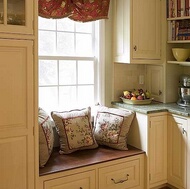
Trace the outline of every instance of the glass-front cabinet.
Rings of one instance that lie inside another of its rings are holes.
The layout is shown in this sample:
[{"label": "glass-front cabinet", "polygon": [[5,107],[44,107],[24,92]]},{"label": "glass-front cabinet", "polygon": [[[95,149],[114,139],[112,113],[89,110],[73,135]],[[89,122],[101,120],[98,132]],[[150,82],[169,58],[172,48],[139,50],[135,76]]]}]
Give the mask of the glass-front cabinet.
[{"label": "glass-front cabinet", "polygon": [[10,33],[23,34],[32,34],[33,32],[33,14],[32,9],[33,11],[32,5],[33,7],[33,1],[25,0],[0,0],[0,33],[3,32]]}]

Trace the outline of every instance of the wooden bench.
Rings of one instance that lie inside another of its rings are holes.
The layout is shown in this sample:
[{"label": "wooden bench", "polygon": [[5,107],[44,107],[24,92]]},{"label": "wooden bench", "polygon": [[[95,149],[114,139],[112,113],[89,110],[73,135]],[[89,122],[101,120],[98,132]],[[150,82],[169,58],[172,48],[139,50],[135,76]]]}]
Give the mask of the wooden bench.
[{"label": "wooden bench", "polygon": [[95,149],[78,151],[67,155],[60,155],[58,151],[60,150],[57,148],[55,148],[49,160],[45,166],[46,167],[40,168],[39,174],[40,176],[68,170],[82,167],[105,162],[128,157],[136,155],[142,154],[145,152],[143,151],[131,146],[128,146],[129,150],[125,151],[117,150],[111,148],[105,147],[99,147]]}]

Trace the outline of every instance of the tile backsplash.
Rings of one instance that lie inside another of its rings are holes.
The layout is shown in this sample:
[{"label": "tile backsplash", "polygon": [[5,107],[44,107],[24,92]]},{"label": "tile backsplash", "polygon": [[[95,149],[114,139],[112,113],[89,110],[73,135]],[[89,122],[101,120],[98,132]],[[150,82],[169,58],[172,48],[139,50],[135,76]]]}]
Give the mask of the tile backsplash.
[{"label": "tile backsplash", "polygon": [[[115,63],[114,66],[114,101],[116,101],[120,100],[119,98],[123,93],[124,90],[128,90],[141,88],[145,89],[146,84],[145,81],[146,70],[145,65],[140,65],[134,64],[136,65],[123,64]],[[139,84],[139,76],[144,76],[144,84]]]}]

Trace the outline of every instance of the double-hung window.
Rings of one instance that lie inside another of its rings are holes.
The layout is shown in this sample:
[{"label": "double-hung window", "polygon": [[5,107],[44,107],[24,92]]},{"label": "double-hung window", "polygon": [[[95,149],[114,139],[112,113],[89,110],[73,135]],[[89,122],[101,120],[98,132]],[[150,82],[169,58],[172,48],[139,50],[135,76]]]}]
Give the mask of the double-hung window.
[{"label": "double-hung window", "polygon": [[53,110],[65,110],[74,108],[90,106],[99,101],[99,86],[100,80],[98,70],[98,56],[99,38],[97,34],[99,34],[97,27],[99,22],[100,21],[83,23],[71,21],[67,18],[61,19],[48,19],[39,17],[39,88],[39,106],[49,112]]}]

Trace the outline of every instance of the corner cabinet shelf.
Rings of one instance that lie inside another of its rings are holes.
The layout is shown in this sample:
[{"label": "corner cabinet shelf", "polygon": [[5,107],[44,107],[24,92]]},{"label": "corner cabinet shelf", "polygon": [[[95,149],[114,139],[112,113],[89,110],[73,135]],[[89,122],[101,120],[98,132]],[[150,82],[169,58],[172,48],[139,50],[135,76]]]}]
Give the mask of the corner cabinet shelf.
[{"label": "corner cabinet shelf", "polygon": [[175,61],[167,61],[167,63],[172,64],[176,64],[184,66],[190,66],[190,62],[185,61],[181,62]]},{"label": "corner cabinet shelf", "polygon": [[184,10],[188,10],[185,8],[190,6],[185,3],[188,1],[182,0],[181,0],[179,5],[178,2],[180,1],[174,0],[167,0],[167,14],[168,18],[166,19],[167,21],[168,30],[167,43],[168,44],[167,51],[167,63],[172,64],[176,64],[184,66],[190,66],[190,62],[186,61],[182,62],[175,61],[175,60],[172,53],[172,48],[188,48],[190,49],[190,11],[182,11]]}]

